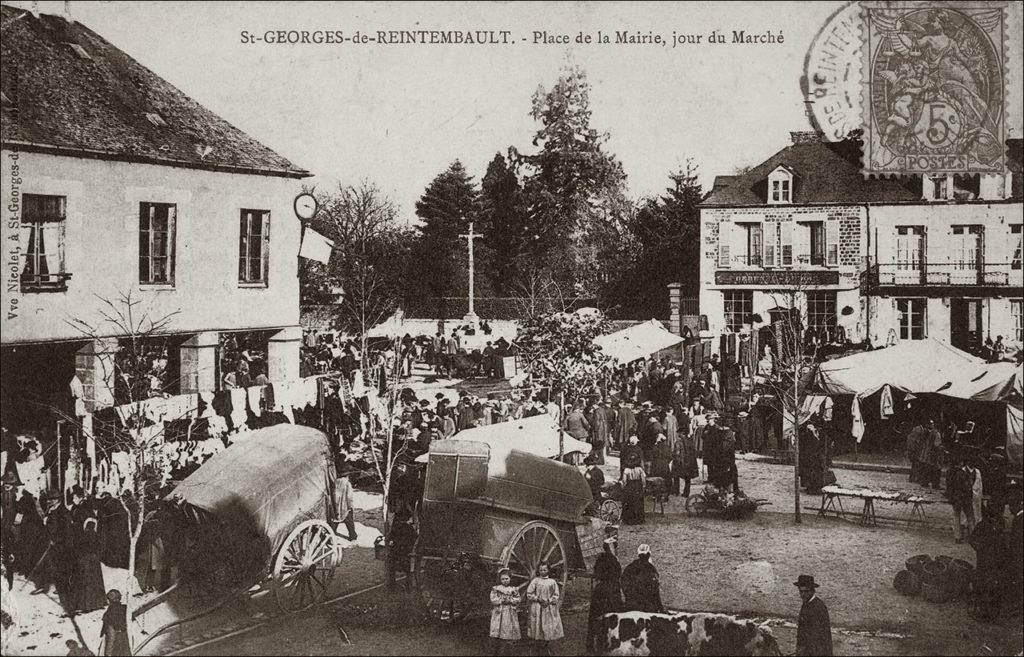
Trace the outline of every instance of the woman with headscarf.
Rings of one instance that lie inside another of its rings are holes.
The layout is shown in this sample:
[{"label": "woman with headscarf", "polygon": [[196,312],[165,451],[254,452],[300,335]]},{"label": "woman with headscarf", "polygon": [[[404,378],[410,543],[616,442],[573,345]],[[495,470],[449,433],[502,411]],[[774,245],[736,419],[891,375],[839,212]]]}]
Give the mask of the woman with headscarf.
[{"label": "woman with headscarf", "polygon": [[621,519],[628,524],[643,524],[645,517],[645,510],[644,495],[646,484],[646,475],[643,469],[640,455],[632,454],[629,458],[620,478],[623,488],[623,500]]},{"label": "woman with headscarf", "polygon": [[103,645],[103,656],[131,656],[127,628],[127,608],[121,601],[121,592],[112,588],[106,595],[109,604],[102,617],[101,641]]},{"label": "woman with headscarf", "polygon": [[102,545],[98,530],[98,520],[94,517],[89,517],[84,520],[80,537],[77,565],[77,594],[75,602],[75,612],[89,612],[103,607],[106,601],[100,557]]},{"label": "woman with headscarf", "polygon": [[655,443],[651,451],[651,463],[650,476],[663,478],[667,482],[671,474],[671,464],[672,456],[671,449],[668,442],[667,437],[664,433],[658,433]]},{"label": "woman with headscarf", "polygon": [[604,541],[604,551],[596,558],[593,570],[593,585],[588,613],[588,629],[586,645],[587,654],[593,655],[604,654],[604,642],[599,635],[606,629],[599,621],[603,615],[623,611],[624,607],[621,586],[622,568],[614,552],[617,541],[613,536]]}]

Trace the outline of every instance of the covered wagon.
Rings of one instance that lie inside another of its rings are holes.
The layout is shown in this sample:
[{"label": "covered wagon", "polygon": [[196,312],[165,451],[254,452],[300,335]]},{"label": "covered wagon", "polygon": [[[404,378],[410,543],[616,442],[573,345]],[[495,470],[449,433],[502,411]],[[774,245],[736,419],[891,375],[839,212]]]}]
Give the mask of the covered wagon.
[{"label": "covered wagon", "polygon": [[572,573],[585,572],[602,549],[605,522],[582,514],[592,500],[586,480],[575,467],[497,443],[456,439],[432,442],[428,455],[424,494],[420,515],[420,534],[415,554],[418,564],[417,583],[428,610],[436,619],[453,620],[487,609],[487,591],[500,567],[510,568],[513,584],[524,590],[542,562],[548,564],[551,576],[564,586]]},{"label": "covered wagon", "polygon": [[218,561],[217,578],[237,585],[270,584],[282,610],[302,609],[323,600],[341,557],[341,547],[332,526],[335,520],[334,497],[335,470],[328,440],[322,432],[309,427],[281,424],[252,432],[213,457],[175,487],[168,498],[187,518],[195,558]]}]

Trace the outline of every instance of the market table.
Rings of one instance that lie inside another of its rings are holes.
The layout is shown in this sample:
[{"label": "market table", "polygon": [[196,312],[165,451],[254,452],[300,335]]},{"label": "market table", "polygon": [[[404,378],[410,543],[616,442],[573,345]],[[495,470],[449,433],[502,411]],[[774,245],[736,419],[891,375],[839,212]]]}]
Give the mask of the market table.
[{"label": "market table", "polygon": [[[854,512],[846,512],[841,501],[844,496],[863,500],[863,507],[860,513],[860,525],[877,525],[878,518],[897,520],[903,520],[909,522],[925,522],[925,516],[924,505],[934,503],[934,501],[915,494],[904,491],[882,491],[863,488],[848,488],[836,485],[830,485],[822,488],[822,502],[819,511],[819,515],[826,516],[831,510],[838,518]],[[910,518],[889,518],[875,515],[875,500],[893,503],[912,504]]]}]

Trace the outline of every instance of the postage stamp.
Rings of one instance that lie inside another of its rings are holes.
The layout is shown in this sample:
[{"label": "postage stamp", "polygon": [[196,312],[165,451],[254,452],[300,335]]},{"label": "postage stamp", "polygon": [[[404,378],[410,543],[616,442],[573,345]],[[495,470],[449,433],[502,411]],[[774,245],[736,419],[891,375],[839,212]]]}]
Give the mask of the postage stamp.
[{"label": "postage stamp", "polygon": [[864,134],[863,170],[864,174],[919,174],[923,173],[998,174],[1005,173],[1006,105],[1006,3],[986,2],[945,3],[927,2],[862,2],[862,103]]}]

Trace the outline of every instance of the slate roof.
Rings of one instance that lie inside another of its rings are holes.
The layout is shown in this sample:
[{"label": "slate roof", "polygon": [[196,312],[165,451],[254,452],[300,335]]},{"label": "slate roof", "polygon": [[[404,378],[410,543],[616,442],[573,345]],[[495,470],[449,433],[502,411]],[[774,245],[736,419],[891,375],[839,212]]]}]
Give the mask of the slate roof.
[{"label": "slate roof", "polygon": [[4,146],[81,156],[290,177],[306,177],[310,174],[223,120],[83,25],[58,16],[38,15],[17,8],[2,6],[3,37],[0,49],[4,103],[0,116],[0,138]]},{"label": "slate roof", "polygon": [[732,176],[716,176],[711,191],[703,201],[702,206],[738,206],[767,205],[767,176],[781,164],[795,173],[792,204],[845,203],[876,203],[921,201],[921,179],[865,179],[860,171],[860,142],[852,140],[836,143],[813,140],[791,144],[744,174]]}]

